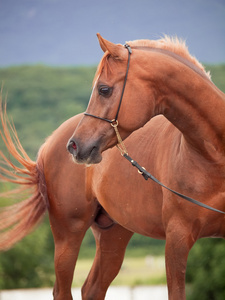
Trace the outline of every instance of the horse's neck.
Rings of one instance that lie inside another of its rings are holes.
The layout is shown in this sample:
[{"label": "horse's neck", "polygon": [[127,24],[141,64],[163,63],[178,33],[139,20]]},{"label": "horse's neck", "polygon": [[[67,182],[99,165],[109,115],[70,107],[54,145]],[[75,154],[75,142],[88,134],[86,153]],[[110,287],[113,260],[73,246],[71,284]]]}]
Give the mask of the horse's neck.
[{"label": "horse's neck", "polygon": [[166,94],[164,93],[158,104],[158,113],[162,114],[182,132],[186,142],[203,154],[213,156],[215,152],[224,155],[225,149],[225,99],[224,94],[220,91],[205,77],[192,70],[187,68],[186,72],[181,76],[180,72],[175,72],[177,78],[167,76],[165,84],[168,88]]}]

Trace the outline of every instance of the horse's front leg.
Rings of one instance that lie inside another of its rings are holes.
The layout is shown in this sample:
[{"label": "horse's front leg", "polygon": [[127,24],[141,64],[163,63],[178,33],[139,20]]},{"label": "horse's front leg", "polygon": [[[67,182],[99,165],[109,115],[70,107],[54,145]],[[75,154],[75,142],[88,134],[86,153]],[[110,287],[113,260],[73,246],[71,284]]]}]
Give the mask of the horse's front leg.
[{"label": "horse's front leg", "polygon": [[94,234],[96,242],[96,253],[92,268],[82,288],[82,300],[103,300],[109,286],[113,280],[117,275],[121,267],[124,257],[126,248],[129,241],[133,234],[133,233],[129,231],[117,224],[115,224],[111,227],[107,229],[103,229],[99,228],[96,224],[92,225],[92,230]]},{"label": "horse's front leg", "polygon": [[196,241],[188,226],[184,226],[181,221],[178,219],[170,222],[167,227],[166,234],[166,247],[165,251],[166,267],[167,280],[169,300],[186,300],[185,291],[185,280],[187,261],[189,252],[192,247]]}]

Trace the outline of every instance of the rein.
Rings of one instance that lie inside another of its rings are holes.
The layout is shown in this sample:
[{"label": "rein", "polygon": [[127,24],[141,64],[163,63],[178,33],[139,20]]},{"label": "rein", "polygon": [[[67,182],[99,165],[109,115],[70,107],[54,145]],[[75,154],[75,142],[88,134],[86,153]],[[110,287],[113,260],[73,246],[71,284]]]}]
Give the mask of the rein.
[{"label": "rein", "polygon": [[111,124],[111,125],[114,129],[117,137],[118,143],[117,145],[116,145],[120,152],[122,156],[128,160],[132,165],[133,166],[138,169],[138,173],[142,175],[146,181],[147,180],[150,179],[161,186],[162,187],[168,190],[181,198],[199,206],[210,210],[216,212],[223,214],[225,214],[225,212],[222,211],[207,205],[203,203],[185,195],[174,190],[166,186],[157,179],[151,174],[143,167],[141,166],[134,160],[129,156],[125,146],[121,137],[118,130],[118,117],[122,101],[125,88],[127,80],[130,63],[130,57],[132,53],[131,47],[127,44],[123,45],[128,51],[128,59],[126,72],[123,86],[119,103],[117,111],[115,118],[111,120],[106,118],[101,117],[88,113],[85,112],[84,115],[96,118],[107,122]]},{"label": "rein", "polygon": [[214,208],[196,200],[192,198],[180,193],[175,191],[161,183],[161,182],[148,172],[146,170],[144,167],[142,167],[127,154],[126,153],[122,155],[133,165],[131,166],[133,166],[137,168],[139,173],[143,176],[145,180],[151,179],[152,180],[156,183],[178,196],[192,203],[215,212],[219,212],[220,213],[225,214],[225,212],[222,211]]}]

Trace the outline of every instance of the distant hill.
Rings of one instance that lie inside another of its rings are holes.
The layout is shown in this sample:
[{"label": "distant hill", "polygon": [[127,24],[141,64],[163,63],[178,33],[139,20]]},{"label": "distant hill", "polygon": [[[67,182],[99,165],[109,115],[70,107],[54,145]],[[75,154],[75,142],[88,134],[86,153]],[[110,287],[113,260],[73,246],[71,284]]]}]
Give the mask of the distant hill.
[{"label": "distant hill", "polygon": [[[13,120],[21,142],[28,154],[34,159],[39,148],[47,137],[62,123],[69,118],[81,112],[85,111],[91,92],[92,81],[95,73],[96,67],[92,67],[60,68],[37,65],[35,66],[23,66],[0,69],[0,78],[4,79],[4,87],[3,92],[6,97],[7,94],[7,110],[8,114]],[[0,139],[0,149],[2,144]]]},{"label": "distant hill", "polygon": [[[40,146],[44,142],[45,138],[51,134],[62,122],[76,114],[85,111],[91,92],[92,81],[95,73],[96,67],[75,67],[71,68],[59,67],[52,67],[37,65],[35,66],[23,66],[0,69],[0,78],[4,80],[4,93],[7,97],[8,104],[7,109],[10,118],[13,118],[21,142],[30,156],[34,159]],[[211,70],[212,80],[219,88],[225,92],[225,64],[216,66],[207,66],[207,70]],[[0,149],[2,144],[0,138]]]}]

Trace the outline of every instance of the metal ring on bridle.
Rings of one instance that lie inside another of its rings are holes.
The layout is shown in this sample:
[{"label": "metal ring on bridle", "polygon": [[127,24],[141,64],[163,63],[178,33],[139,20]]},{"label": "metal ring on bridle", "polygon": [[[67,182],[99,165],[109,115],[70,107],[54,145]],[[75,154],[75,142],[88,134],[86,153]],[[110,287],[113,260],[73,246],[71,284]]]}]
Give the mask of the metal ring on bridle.
[{"label": "metal ring on bridle", "polygon": [[[143,175],[144,172],[139,170],[138,169],[138,173],[142,175]],[[147,170],[143,167],[142,168],[143,170]]]},{"label": "metal ring on bridle", "polygon": [[114,128],[118,126],[118,120],[113,119],[111,122],[111,126]]}]

